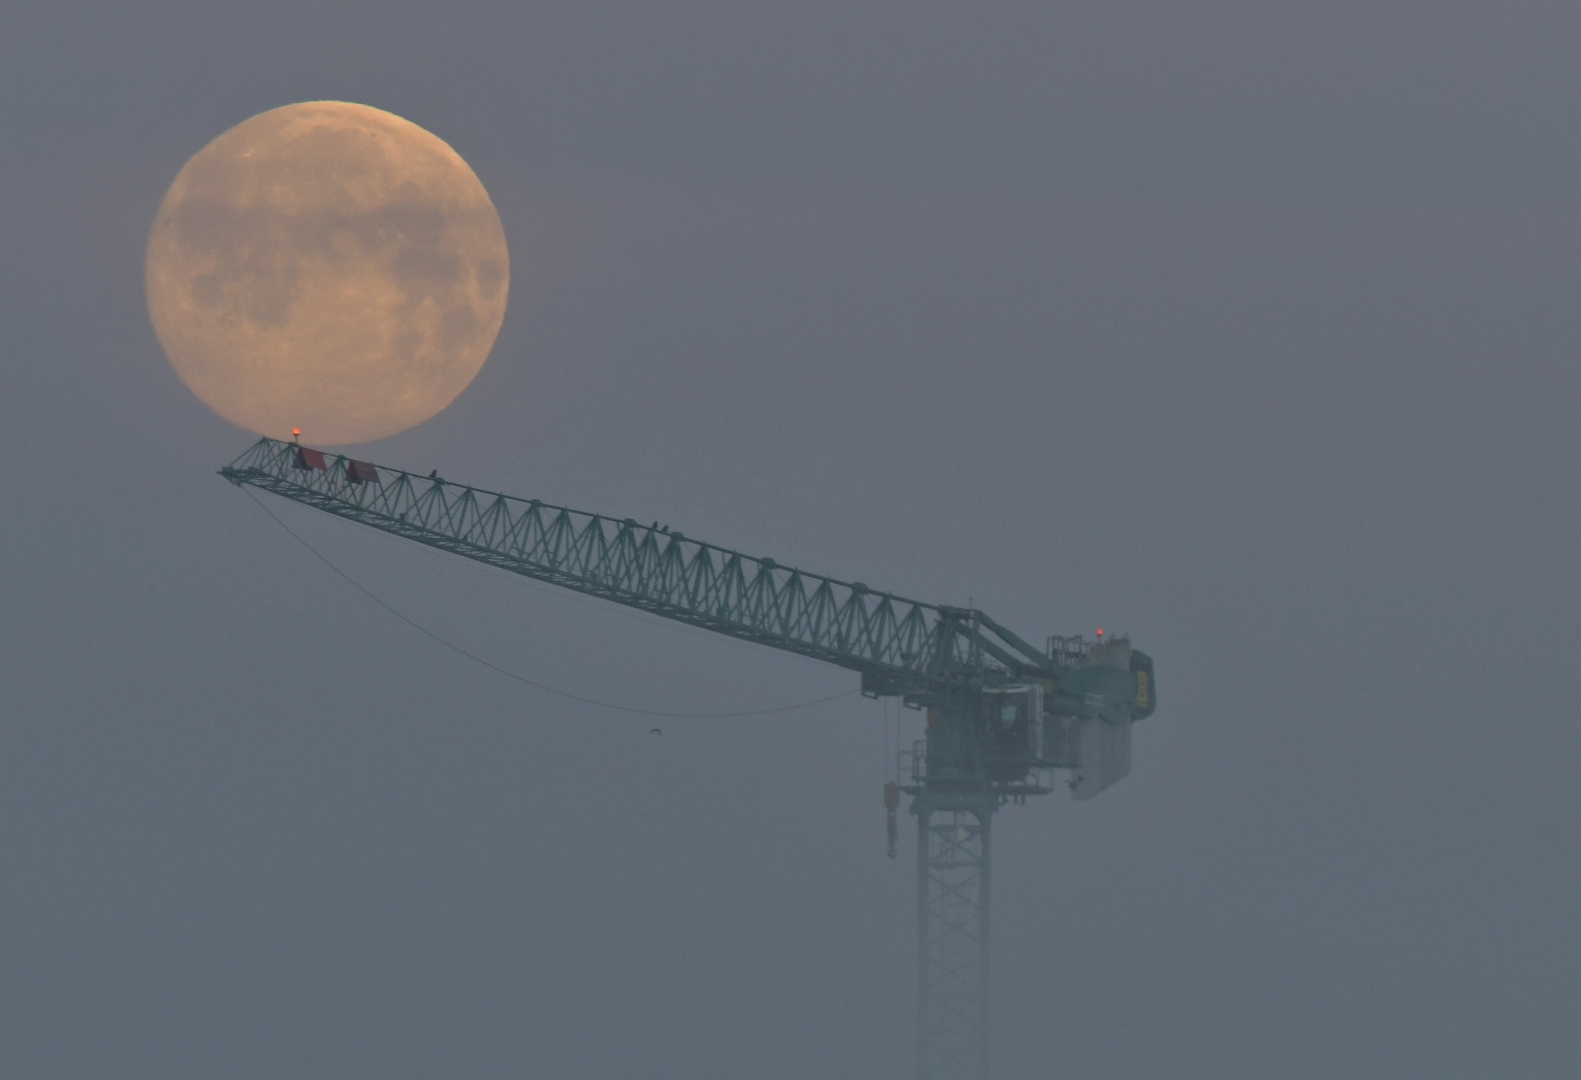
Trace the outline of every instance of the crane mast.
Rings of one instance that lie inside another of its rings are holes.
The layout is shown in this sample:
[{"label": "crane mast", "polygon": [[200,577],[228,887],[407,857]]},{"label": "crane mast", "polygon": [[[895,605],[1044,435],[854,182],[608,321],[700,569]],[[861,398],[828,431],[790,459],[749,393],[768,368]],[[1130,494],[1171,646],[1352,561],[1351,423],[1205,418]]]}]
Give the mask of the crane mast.
[{"label": "crane mast", "polygon": [[993,815],[1002,804],[1050,792],[1054,770],[1067,770],[1074,798],[1091,798],[1129,772],[1131,725],[1157,708],[1152,659],[1123,639],[1050,638],[1040,650],[976,609],[924,603],[702,542],[669,529],[509,496],[264,437],[219,472],[235,485],[249,485],[398,536],[526,576],[733,637],[830,663],[858,673],[865,696],[897,698],[926,714],[926,734],[912,750],[910,784],[885,789],[891,816],[903,790],[917,819],[918,1073],[922,1080],[986,1080],[990,1075],[990,894]]}]

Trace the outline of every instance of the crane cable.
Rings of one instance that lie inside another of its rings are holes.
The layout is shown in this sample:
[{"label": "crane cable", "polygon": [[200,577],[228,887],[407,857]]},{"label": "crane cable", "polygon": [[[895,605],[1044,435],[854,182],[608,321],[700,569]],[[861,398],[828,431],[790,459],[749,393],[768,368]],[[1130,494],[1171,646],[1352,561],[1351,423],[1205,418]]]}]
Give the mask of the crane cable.
[{"label": "crane cable", "polygon": [[711,719],[744,718],[778,714],[812,707],[852,695],[856,690],[849,690],[802,702],[768,709],[734,712],[675,712],[645,709],[616,704],[582,696],[541,683],[499,666],[449,641],[413,620],[383,600],[340,568],[288,525],[255,496],[251,489],[243,485],[242,489],[259,508],[288,534],[337,575],[390,614],[440,645],[497,673],[527,686],[581,703],[625,713],[654,717],[685,719]]}]

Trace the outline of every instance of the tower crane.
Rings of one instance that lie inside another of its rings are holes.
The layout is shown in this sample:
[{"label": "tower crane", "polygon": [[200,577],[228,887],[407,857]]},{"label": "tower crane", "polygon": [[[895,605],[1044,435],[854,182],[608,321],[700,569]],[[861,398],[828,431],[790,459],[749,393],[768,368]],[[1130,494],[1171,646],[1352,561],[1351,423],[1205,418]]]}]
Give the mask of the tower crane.
[{"label": "tower crane", "polygon": [[674,530],[504,495],[264,437],[223,469],[223,477],[389,533],[521,575],[711,631],[834,664],[857,673],[864,696],[896,699],[926,713],[926,732],[911,750],[910,782],[885,784],[892,856],[899,794],[907,794],[917,823],[918,1073],[921,1080],[987,1080],[990,1074],[990,895],[993,816],[1001,806],[1051,792],[1056,771],[1065,771],[1073,797],[1088,800],[1129,773],[1132,723],[1154,713],[1157,698],[1152,659],[1124,638],[1049,637],[1041,650],[975,608],[928,604],[695,540]]}]

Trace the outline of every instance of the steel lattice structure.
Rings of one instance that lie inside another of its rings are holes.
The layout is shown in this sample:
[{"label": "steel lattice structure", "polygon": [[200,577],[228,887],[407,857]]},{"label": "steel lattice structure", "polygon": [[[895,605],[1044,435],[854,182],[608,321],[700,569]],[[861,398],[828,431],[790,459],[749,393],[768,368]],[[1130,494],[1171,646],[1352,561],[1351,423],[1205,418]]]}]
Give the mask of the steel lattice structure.
[{"label": "steel lattice structure", "polygon": [[580,511],[377,466],[373,481],[352,479],[350,458],[324,456],[325,468],[303,468],[298,445],[264,438],[224,469],[223,476],[416,541],[531,577],[746,640],[860,671],[869,692],[894,693],[964,682],[1007,682],[1053,667],[1049,657],[978,611],[919,602],[687,538],[679,533]]},{"label": "steel lattice structure", "polygon": [[991,1032],[990,951],[991,908],[990,901],[993,801],[978,800],[975,807],[945,804],[925,795],[917,797],[912,811],[918,816],[918,1056],[926,1080],[975,1080],[987,1073]]},{"label": "steel lattice structure", "polygon": [[885,790],[891,815],[900,790],[910,794],[918,824],[919,1076],[924,1080],[986,1080],[989,1076],[991,819],[1003,802],[1049,792],[1052,770],[1068,770],[1075,798],[1090,798],[1129,772],[1131,724],[1157,707],[1152,660],[1123,638],[1105,642],[1052,636],[1040,651],[978,610],[923,603],[692,539],[668,529],[506,495],[264,438],[220,471],[223,476],[373,528],[539,580],[750,642],[824,661],[860,673],[864,695],[897,697],[927,713],[927,734],[912,753],[912,784]]}]

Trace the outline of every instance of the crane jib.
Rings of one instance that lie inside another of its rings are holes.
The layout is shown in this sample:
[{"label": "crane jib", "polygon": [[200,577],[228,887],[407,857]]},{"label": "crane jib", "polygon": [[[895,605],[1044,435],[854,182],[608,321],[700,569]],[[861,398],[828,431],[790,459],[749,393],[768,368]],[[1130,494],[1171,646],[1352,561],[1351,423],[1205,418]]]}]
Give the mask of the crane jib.
[{"label": "crane jib", "polygon": [[927,604],[694,540],[670,529],[514,497],[263,437],[220,472],[236,485],[249,485],[374,528],[533,578],[723,634],[832,663],[862,673],[865,692],[906,696],[994,685],[1032,678],[1057,681],[1081,654],[1041,652],[976,609]]}]

